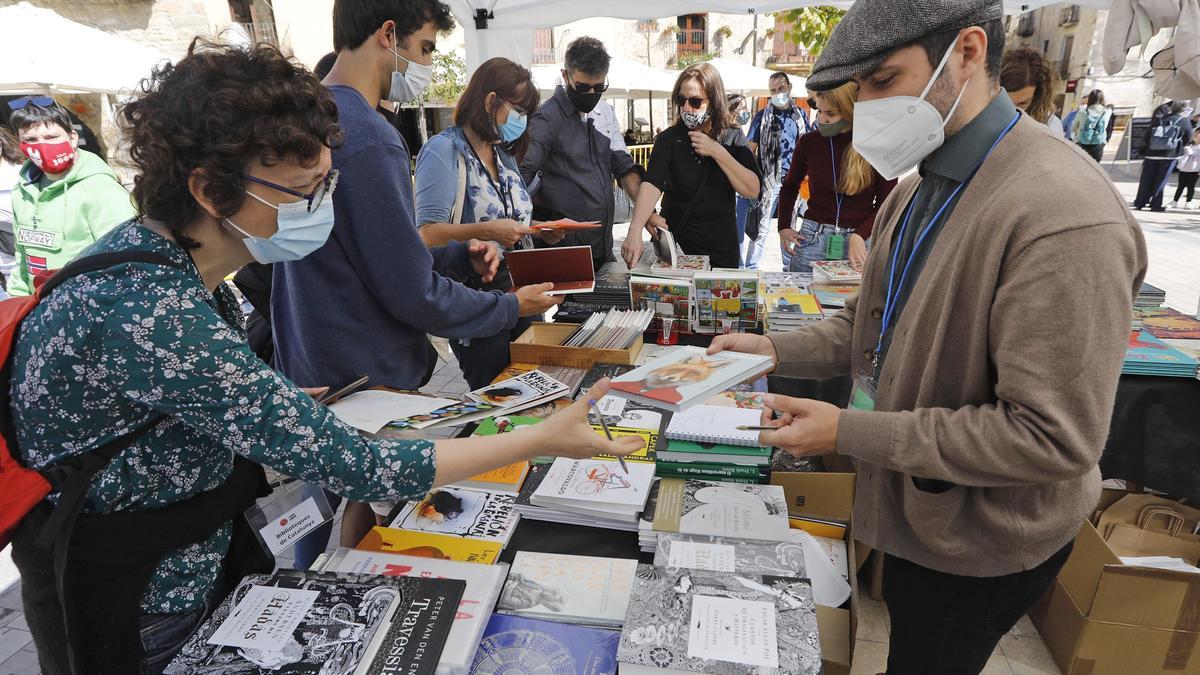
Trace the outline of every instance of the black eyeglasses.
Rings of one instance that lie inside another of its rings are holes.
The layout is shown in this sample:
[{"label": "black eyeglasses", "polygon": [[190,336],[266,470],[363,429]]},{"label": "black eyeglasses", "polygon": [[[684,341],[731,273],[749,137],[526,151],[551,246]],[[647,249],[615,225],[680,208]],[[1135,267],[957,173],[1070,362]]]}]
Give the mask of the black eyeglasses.
[{"label": "black eyeglasses", "polygon": [[336,186],[339,174],[338,170],[334,169],[330,171],[311,193],[306,194],[245,173],[241,174],[244,179],[266,186],[281,192],[307,200],[307,210],[310,214],[321,205],[326,196],[332,195]]},{"label": "black eyeglasses", "polygon": [[602,93],[608,90],[610,86],[607,79],[602,83],[599,84],[577,83],[568,76],[568,82],[577,93],[584,94],[591,92]]},{"label": "black eyeglasses", "polygon": [[702,97],[686,97],[678,94],[675,98],[675,102],[676,106],[682,108],[686,102],[691,108],[698,109],[709,99]]},{"label": "black eyeglasses", "polygon": [[8,102],[9,108],[14,111],[22,109],[32,104],[44,108],[56,107],[57,103],[52,97],[46,96],[25,96]]}]

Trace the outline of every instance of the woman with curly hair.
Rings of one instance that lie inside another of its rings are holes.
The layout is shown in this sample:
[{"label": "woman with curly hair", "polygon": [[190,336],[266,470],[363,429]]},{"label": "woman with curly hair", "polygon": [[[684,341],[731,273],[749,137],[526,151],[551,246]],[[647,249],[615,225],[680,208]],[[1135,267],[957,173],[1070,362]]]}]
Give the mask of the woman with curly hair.
[{"label": "woman with curly hair", "polygon": [[1001,84],[1011,98],[1015,106],[1037,121],[1045,125],[1054,133],[1061,136],[1065,133],[1062,121],[1054,112],[1052,87],[1054,81],[1051,69],[1043,55],[1031,49],[1018,49],[1006,52],[1003,57],[1001,75]]},{"label": "woman with curly hair", "polygon": [[[112,230],[83,254],[91,270],[61,280],[24,321],[13,355],[11,408],[21,461],[44,471],[80,458],[116,454],[78,494],[69,486],[30,512],[15,533],[13,557],[22,575],[23,604],[44,673],[159,673],[211,609],[243,574],[270,563],[247,554],[262,549],[245,528],[243,514],[263,489],[260,464],[358,501],[418,499],[431,488],[544,453],[588,457],[604,451],[627,455],[641,443],[603,441],[586,422],[586,399],[525,433],[459,440],[367,440],[254,356],[247,345],[239,304],[222,280],[263,252],[277,259],[297,259],[323,244],[333,225],[331,195],[338,181],[329,157],[342,138],[333,99],[312,74],[267,45],[246,50],[196,41],[179,63],[159,67],[121,114],[136,175],[134,193],[139,215]],[[72,504],[72,494],[80,497],[82,513],[59,527],[45,527]],[[34,542],[43,532],[55,538],[49,550]],[[603,381],[584,398],[597,399],[608,391]]]}]

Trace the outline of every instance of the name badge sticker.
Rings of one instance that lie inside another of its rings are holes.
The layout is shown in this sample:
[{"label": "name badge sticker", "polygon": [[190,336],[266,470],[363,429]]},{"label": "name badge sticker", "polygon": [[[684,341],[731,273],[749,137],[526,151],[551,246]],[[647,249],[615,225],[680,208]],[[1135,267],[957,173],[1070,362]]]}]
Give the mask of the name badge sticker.
[{"label": "name badge sticker", "polygon": [[277,487],[270,496],[260,499],[257,504],[246,511],[245,516],[263,547],[274,556],[281,554],[306,535],[333,519],[334,514],[321,488],[300,482],[296,482],[286,486]]}]

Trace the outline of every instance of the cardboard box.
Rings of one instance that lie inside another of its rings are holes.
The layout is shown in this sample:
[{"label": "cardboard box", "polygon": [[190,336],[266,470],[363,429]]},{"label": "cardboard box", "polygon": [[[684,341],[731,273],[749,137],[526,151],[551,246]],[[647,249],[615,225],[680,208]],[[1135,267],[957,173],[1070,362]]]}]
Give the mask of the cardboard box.
[{"label": "cardboard box", "polygon": [[1198,574],[1125,566],[1089,521],[1082,526],[1070,557],[1050,590],[1029,613],[1060,668],[1066,675],[1140,675],[1200,673],[1200,578]]},{"label": "cardboard box", "polygon": [[582,368],[586,369],[598,362],[631,365],[635,363],[643,345],[643,339],[640,335],[628,349],[600,349],[562,346],[562,342],[579,328],[579,324],[535,322],[519,337],[510,344],[510,361],[514,363],[528,363]]},{"label": "cardboard box", "polygon": [[[848,522],[846,533],[848,562],[851,570],[858,570],[856,547],[848,544],[853,543],[853,527],[852,516],[856,475],[851,473],[807,473],[773,472],[771,482],[784,488],[790,514]],[[854,651],[858,612],[858,588],[856,574],[850,573],[851,595],[847,609],[816,606],[825,675],[849,675]]]}]

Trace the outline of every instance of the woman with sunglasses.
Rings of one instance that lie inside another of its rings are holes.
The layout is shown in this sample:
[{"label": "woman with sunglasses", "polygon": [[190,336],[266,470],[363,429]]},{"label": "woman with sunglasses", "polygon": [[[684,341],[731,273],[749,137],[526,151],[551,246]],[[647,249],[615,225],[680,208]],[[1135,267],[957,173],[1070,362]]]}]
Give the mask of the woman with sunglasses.
[{"label": "woman with sunglasses", "polygon": [[[871,236],[877,212],[896,184],[897,180],[884,180],[852,146],[854,104],[857,98],[857,84],[851,82],[829,91],[812,94],[812,99],[818,112],[818,130],[800,136],[790,167],[780,190],[779,234],[784,253],[790,256],[789,271],[811,273],[813,261],[848,260],[855,269],[861,270],[867,259],[866,241]],[[793,216],[801,185],[806,177],[810,180],[808,206],[799,228],[795,228]]]},{"label": "woman with sunglasses", "polygon": [[75,130],[68,112],[49,97],[33,96],[11,100],[9,125],[17,135],[21,152],[27,157],[12,195],[16,264],[8,289],[9,294],[19,296],[32,294],[34,287],[33,278],[37,273],[61,268],[108,231],[135,214],[129,195],[112,170],[100,157],[79,147],[79,135]]},{"label": "woman with sunglasses", "polygon": [[[85,489],[80,518],[50,553],[34,543],[53,507],[45,501],[27,515],[14,535],[13,558],[21,573],[23,604],[44,673],[160,673],[182,644],[241,575],[256,568],[252,553],[260,548],[241,515],[259,493],[255,475],[260,464],[358,501],[411,499],[489,469],[549,453],[588,457],[605,451],[625,455],[641,445],[635,440],[606,441],[587,425],[587,403],[608,392],[604,380],[573,406],[523,433],[454,440],[367,440],[254,356],[247,345],[239,304],[222,280],[266,250],[276,259],[297,260],[323,245],[333,225],[331,151],[342,140],[332,95],[312,74],[265,44],[245,49],[194,42],[183,60],[160,67],[121,113],[136,174],[134,193],[140,213],[102,238],[84,255],[113,254],[101,268],[64,280],[23,320],[13,356],[11,409],[22,462],[33,469],[51,467],[106,446],[122,448]],[[69,548],[62,576],[55,575],[55,554]]]},{"label": "woman with sunglasses", "polygon": [[[494,58],[482,63],[472,76],[454,111],[454,125],[429,140],[419,154],[416,166],[416,216],[422,239],[428,247],[444,246],[451,241],[488,240],[496,242],[504,251],[533,248],[532,236],[554,245],[564,238],[562,231],[531,229],[533,206],[517,163],[527,144],[526,125],[529,111],[536,110],[541,98],[528,70],[505,58]],[[534,318],[522,317],[512,329],[492,337],[450,342],[465,377],[473,390],[491,382],[509,363],[509,344],[527,329]],[[493,281],[483,289],[508,292],[512,282],[503,262]]]},{"label": "woman with sunglasses", "polygon": [[[708,255],[713,268],[738,268],[740,261],[735,205],[737,195],[757,200],[760,188],[757,162],[740,133],[725,134],[735,123],[728,114],[728,103],[719,73],[711,64],[703,63],[686,68],[675,83],[672,99],[679,110],[679,120],[655,139],[645,179],[639,191],[629,232],[622,249],[623,257],[631,269],[639,259],[643,246],[642,235],[659,200],[663,199],[663,216],[675,239],[686,255]],[[657,228],[651,226],[651,237],[657,237]]]}]

